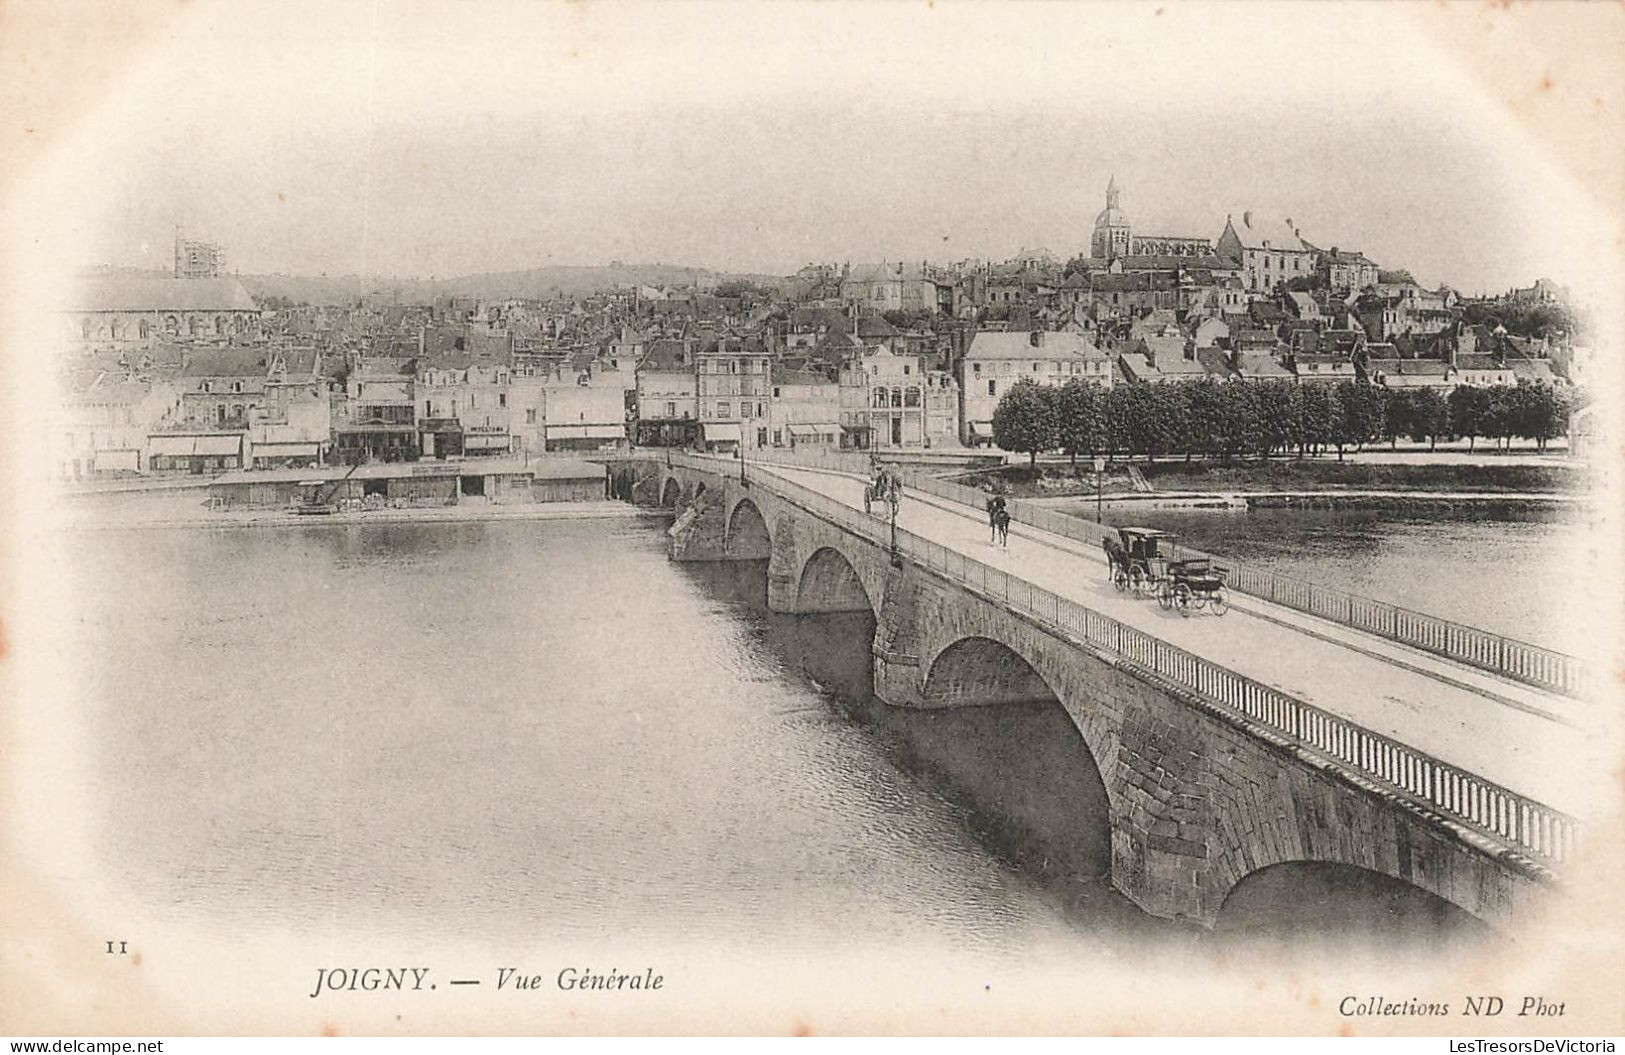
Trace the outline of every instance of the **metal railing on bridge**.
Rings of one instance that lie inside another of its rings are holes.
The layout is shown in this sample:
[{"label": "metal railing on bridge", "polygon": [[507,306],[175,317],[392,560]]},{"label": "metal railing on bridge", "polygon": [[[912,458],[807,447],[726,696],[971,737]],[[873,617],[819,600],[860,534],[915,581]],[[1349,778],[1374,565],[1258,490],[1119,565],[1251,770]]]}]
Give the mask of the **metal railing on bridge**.
[{"label": "metal railing on bridge", "polygon": [[[1579,697],[1589,696],[1594,688],[1587,666],[1578,658],[1553,650],[1370,598],[1276,573],[1227,558],[1191,549],[1192,557],[1207,557],[1229,569],[1228,584],[1237,591],[1389,639],[1529,684]],[[1008,503],[1013,521],[1095,546],[1115,529],[1016,499]],[[908,487],[982,511],[987,495],[976,489],[917,474],[907,475]]]},{"label": "metal railing on bridge", "polygon": [[[920,565],[993,598],[1054,631],[1121,658],[1193,694],[1219,710],[1355,774],[1426,812],[1433,812],[1539,864],[1559,864],[1571,855],[1581,829],[1577,820],[1564,813],[1168,643],[1011,574],[899,528],[898,550]],[[751,482],[884,548],[890,544],[886,523],[782,476],[757,473]],[[671,464],[711,472],[731,472],[737,461],[681,454]]]}]

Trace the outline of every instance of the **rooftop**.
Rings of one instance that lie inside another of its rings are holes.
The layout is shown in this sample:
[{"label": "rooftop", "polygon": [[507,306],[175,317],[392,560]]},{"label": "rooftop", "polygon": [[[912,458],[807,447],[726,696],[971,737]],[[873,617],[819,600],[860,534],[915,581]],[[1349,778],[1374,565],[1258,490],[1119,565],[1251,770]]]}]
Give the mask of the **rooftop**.
[{"label": "rooftop", "polygon": [[63,309],[73,311],[178,312],[259,311],[258,307],[239,281],[231,276],[179,279],[154,276],[98,275],[78,279]]}]

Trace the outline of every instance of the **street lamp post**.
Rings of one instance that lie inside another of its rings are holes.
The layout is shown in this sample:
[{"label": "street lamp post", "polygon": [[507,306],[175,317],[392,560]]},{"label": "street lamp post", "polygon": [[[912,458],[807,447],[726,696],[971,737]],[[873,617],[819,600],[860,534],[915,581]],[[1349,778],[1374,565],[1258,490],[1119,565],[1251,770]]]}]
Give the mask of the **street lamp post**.
[{"label": "street lamp post", "polygon": [[900,505],[900,495],[895,495],[889,504],[890,518],[890,548],[891,562],[894,567],[901,567],[901,562],[898,550],[897,521],[898,512]]},{"label": "street lamp post", "polygon": [[1104,469],[1104,459],[1099,456],[1094,456],[1093,463],[1097,494],[1097,523],[1103,523],[1102,502],[1103,475]]}]

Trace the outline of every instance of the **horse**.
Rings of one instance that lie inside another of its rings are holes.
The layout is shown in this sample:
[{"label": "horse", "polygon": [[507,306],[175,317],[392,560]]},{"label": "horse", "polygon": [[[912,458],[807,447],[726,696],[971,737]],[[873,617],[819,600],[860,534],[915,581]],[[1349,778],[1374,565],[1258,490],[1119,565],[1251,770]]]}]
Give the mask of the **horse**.
[{"label": "horse", "polygon": [[1002,513],[1007,523],[1009,518],[1005,502],[1001,496],[996,495],[987,501],[987,511],[990,528],[990,541],[997,541],[999,517]]},{"label": "horse", "polygon": [[1010,515],[1007,509],[1000,507],[993,512],[993,528],[998,541],[1001,546],[1007,547],[1008,543],[1009,526],[1011,521]]}]

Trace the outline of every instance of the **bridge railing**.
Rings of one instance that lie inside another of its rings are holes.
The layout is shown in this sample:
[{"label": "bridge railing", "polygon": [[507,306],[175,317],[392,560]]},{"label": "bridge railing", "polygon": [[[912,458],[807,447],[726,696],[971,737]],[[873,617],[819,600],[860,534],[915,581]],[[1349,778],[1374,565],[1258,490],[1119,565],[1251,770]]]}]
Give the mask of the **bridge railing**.
[{"label": "bridge railing", "polygon": [[[1574,818],[1509,789],[1172,645],[1032,583],[901,529],[897,531],[898,550],[918,563],[997,600],[1049,628],[1125,660],[1203,699],[1210,705],[1312,755],[1354,773],[1424,811],[1436,813],[1538,863],[1557,864],[1570,857],[1581,828]],[[755,474],[751,482],[882,547],[890,545],[888,523],[779,475]],[[717,471],[715,459],[691,467]]]},{"label": "bridge railing", "polygon": [[[1333,621],[1532,685],[1580,697],[1591,696],[1595,687],[1586,664],[1574,656],[1402,607],[1191,549],[1192,557],[1207,557],[1229,569],[1228,585],[1240,592]],[[1014,521],[1096,546],[1115,529],[1016,499],[1008,504]],[[918,474],[907,475],[909,487],[982,511],[987,495],[976,489]]]}]

